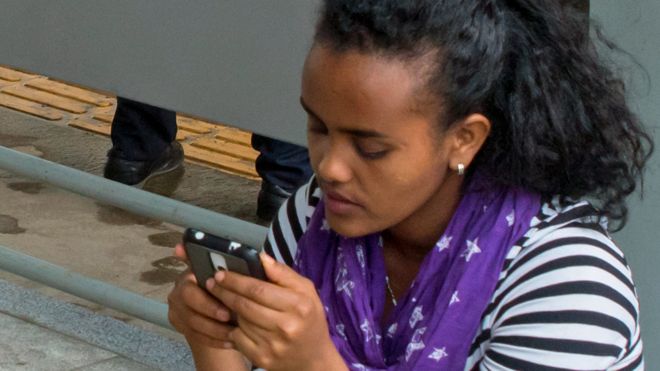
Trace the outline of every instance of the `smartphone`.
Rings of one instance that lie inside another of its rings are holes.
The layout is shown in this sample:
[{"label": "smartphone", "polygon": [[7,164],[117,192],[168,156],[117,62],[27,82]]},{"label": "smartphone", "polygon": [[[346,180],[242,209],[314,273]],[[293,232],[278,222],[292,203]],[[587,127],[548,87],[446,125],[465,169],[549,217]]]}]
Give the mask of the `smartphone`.
[{"label": "smartphone", "polygon": [[199,286],[205,289],[205,283],[208,279],[213,277],[216,272],[220,270],[225,270],[235,272],[263,280],[267,280],[264,270],[259,257],[259,252],[256,248],[233,241],[195,229],[189,228],[185,230],[183,237],[183,244],[190,262],[191,268],[197,280]]}]

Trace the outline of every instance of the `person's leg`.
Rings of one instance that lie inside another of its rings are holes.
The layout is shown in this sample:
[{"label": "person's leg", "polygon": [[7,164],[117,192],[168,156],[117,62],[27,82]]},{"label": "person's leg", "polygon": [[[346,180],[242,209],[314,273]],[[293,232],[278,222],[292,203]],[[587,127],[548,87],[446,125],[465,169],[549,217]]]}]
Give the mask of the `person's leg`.
[{"label": "person's leg", "polygon": [[262,179],[262,184],[257,203],[257,214],[261,219],[271,220],[281,205],[292,192],[309,180],[312,174],[307,148],[263,136],[252,134],[252,147],[261,153],[255,163],[256,170]]},{"label": "person's leg", "polygon": [[129,160],[143,161],[153,159],[159,156],[163,151],[176,138],[176,116],[175,112],[123,98],[117,96],[117,108],[112,122],[111,135],[113,146],[112,150],[114,155]]},{"label": "person's leg", "polygon": [[172,111],[123,98],[118,96],[116,112],[112,122],[111,135],[113,146],[109,152],[104,174],[107,178],[131,185],[141,183],[149,177],[176,169],[183,162],[183,153],[181,147],[176,141],[176,113]]}]

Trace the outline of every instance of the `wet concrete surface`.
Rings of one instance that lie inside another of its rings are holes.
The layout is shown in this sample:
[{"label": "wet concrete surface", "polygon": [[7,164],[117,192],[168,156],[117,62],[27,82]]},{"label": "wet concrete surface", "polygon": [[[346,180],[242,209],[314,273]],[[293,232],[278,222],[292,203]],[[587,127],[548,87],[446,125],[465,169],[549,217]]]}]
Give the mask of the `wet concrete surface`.
[{"label": "wet concrete surface", "polygon": [[[39,138],[35,137],[18,134],[9,134],[4,132],[0,132],[0,143],[4,143],[8,145],[11,144],[13,147],[30,146]],[[3,116],[9,115],[13,115],[14,112],[4,109],[0,108],[2,110]],[[3,120],[3,124],[7,121]]]},{"label": "wet concrete surface", "polygon": [[[133,214],[60,189],[0,170],[0,244],[26,254],[57,264],[73,271],[144,295],[164,303],[176,276],[184,269],[183,265],[172,258],[173,247],[180,239],[185,226],[178,226]],[[0,107],[0,145],[101,176],[107,152],[111,145],[109,138],[52,123]],[[154,178],[144,185],[145,190],[254,223],[267,224],[256,217],[256,202],[260,182],[224,173],[214,169],[186,162],[184,170]],[[80,306],[177,338],[175,334],[139,320],[5,272],[0,272],[0,278]]]},{"label": "wet concrete surface", "polygon": [[167,247],[172,247],[178,242],[182,241],[182,233],[176,232],[165,232],[153,234],[148,236],[149,241],[154,245],[158,246]]},{"label": "wet concrete surface", "polygon": [[11,190],[17,191],[29,194],[38,194],[45,186],[44,184],[37,182],[16,182],[12,183],[9,183],[8,186]]},{"label": "wet concrete surface", "polygon": [[12,217],[8,215],[4,215],[0,214],[0,234],[20,234],[25,232],[25,229],[19,227],[17,219]]},{"label": "wet concrete surface", "polygon": [[97,208],[96,219],[101,222],[107,224],[117,226],[137,225],[152,226],[154,227],[162,224],[161,221],[129,212],[121,209],[114,206],[102,204],[97,202],[96,204]]},{"label": "wet concrete surface", "polygon": [[181,269],[185,269],[185,264],[173,257],[164,257],[166,258],[158,259],[150,264],[155,268],[140,275],[140,281],[153,285],[161,285],[173,282],[180,273]]}]

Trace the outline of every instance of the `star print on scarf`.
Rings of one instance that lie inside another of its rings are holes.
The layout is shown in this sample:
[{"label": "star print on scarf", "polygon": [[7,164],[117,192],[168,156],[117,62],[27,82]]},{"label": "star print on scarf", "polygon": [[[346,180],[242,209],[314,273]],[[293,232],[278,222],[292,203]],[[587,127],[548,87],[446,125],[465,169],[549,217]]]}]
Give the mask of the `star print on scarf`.
[{"label": "star print on scarf", "polygon": [[487,182],[476,173],[465,189],[464,194],[449,224],[437,244],[426,256],[412,285],[387,319],[385,326],[380,327],[385,299],[385,268],[380,233],[354,238],[345,238],[332,231],[325,221],[325,209],[323,199],[317,206],[306,232],[299,241],[295,269],[313,281],[326,308],[331,339],[351,370],[463,369],[483,312],[490,300],[508,252],[528,230],[532,219],[540,209],[540,196],[522,189],[501,187]]}]

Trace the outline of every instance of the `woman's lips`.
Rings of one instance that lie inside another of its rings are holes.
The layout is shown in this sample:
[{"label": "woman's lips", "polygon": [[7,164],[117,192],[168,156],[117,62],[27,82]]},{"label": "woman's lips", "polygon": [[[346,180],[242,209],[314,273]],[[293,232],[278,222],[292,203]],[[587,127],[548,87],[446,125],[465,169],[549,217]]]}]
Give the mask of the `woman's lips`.
[{"label": "woman's lips", "polygon": [[325,203],[327,210],[334,214],[349,214],[355,211],[362,206],[357,203],[352,201],[348,198],[336,192],[330,191],[324,193],[325,199]]}]

